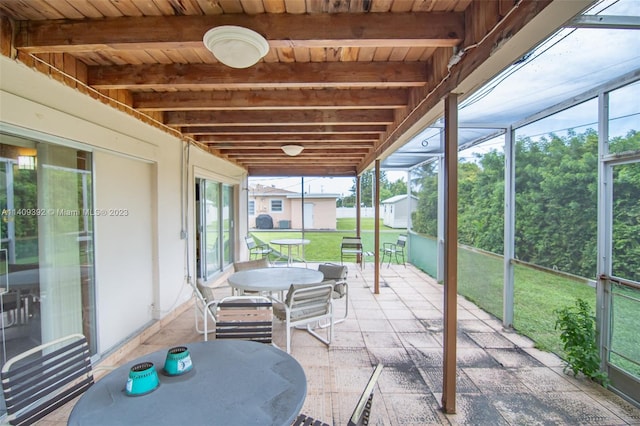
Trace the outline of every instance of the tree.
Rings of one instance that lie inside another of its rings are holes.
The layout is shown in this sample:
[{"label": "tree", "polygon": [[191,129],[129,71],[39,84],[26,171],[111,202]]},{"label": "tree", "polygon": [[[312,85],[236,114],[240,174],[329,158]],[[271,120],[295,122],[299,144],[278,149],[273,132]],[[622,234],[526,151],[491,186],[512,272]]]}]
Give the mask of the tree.
[{"label": "tree", "polygon": [[[385,171],[381,171],[380,176],[380,199],[383,200],[396,195],[402,195],[407,193],[407,187],[405,182],[401,178],[391,184],[388,180]],[[372,187],[372,184],[375,179],[375,174],[372,170],[363,173],[360,178],[361,192],[361,198],[360,200],[363,206],[372,206],[373,194],[375,187]],[[351,195],[343,198],[343,206],[352,201],[355,206],[356,185],[354,184],[350,190]]]},{"label": "tree", "polygon": [[[586,277],[594,277],[596,269],[597,241],[598,135],[593,129],[580,134],[570,131],[567,136],[549,135],[534,141],[528,138],[517,139],[515,146],[516,168],[516,231],[515,235],[516,257],[524,261]],[[459,164],[458,209],[458,236],[461,243],[496,253],[503,253],[504,203],[504,153],[493,150],[481,155],[477,155],[474,162]],[[640,164],[632,163],[614,167],[613,270],[615,275],[630,279],[640,280],[638,260],[640,256]],[[418,196],[418,211],[412,215],[413,230],[432,236],[437,234],[437,173],[435,164],[429,163],[412,170],[411,184]],[[624,138],[614,138],[610,142],[611,152],[626,152],[640,149],[640,133],[631,130]]]}]

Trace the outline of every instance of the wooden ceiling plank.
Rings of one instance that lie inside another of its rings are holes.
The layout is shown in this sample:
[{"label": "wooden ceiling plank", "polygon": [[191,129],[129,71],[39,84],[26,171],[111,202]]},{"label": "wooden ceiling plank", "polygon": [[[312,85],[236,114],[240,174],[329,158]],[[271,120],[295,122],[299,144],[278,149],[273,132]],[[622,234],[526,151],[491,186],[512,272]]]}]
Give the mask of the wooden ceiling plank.
[{"label": "wooden ceiling plank", "polygon": [[[371,4],[370,9],[371,12],[389,12],[391,9],[394,0],[371,0]],[[405,0],[398,0],[401,1],[407,1]]]},{"label": "wooden ceiling plank", "polygon": [[393,114],[391,110],[368,110],[364,111],[352,110],[325,110],[311,111],[302,110],[298,111],[205,111],[169,112],[165,113],[165,124],[171,126],[198,126],[202,125],[217,126],[227,126],[232,124],[245,126],[264,125],[278,126],[283,125],[290,125],[321,124],[327,125],[336,124],[389,124],[393,122]]},{"label": "wooden ceiling plank", "polygon": [[225,14],[239,14],[243,13],[243,8],[240,0],[218,0],[218,2],[222,8]]},{"label": "wooden ceiling plank", "polygon": [[52,6],[51,1],[36,0],[32,0],[30,6],[40,11],[47,19],[51,19],[56,20],[65,18],[65,13],[70,13],[69,18],[81,19],[82,16],[64,0],[54,0],[57,7]]},{"label": "wooden ceiling plank", "polygon": [[[163,12],[153,0],[136,0],[135,5],[140,11],[145,16],[162,16]],[[167,13],[166,9],[164,12]]]},{"label": "wooden ceiling plank", "polygon": [[[280,149],[278,153],[275,149],[271,154],[258,151],[258,152],[251,154],[240,154],[230,151],[221,150],[221,153],[229,158],[235,159],[241,161],[251,160],[252,164],[268,163],[276,161],[285,161],[289,159]],[[326,161],[327,154],[320,153],[308,155],[306,152],[297,156],[292,162],[298,163],[302,161],[308,164],[313,161]],[[332,163],[337,164],[348,164],[355,160],[364,158],[364,154],[360,155],[351,155],[347,156],[343,155],[339,155],[334,159],[332,159]],[[331,153],[333,156],[340,153]]]},{"label": "wooden ceiling plank", "polygon": [[286,11],[287,13],[292,14],[303,14],[307,12],[306,8],[306,4],[304,1],[298,0],[284,0]]},{"label": "wooden ceiling plank", "polygon": [[[109,88],[132,89],[139,88],[160,89],[167,87],[178,89],[183,88],[187,89],[196,86],[201,89],[224,88],[278,87],[285,88],[312,87],[395,87],[424,86],[426,79],[426,69],[422,63],[348,63],[312,63],[272,64],[260,63],[248,69],[232,69],[220,64],[177,64],[161,65],[155,64],[94,67],[89,67],[89,84],[98,88]],[[277,75],[277,79],[272,78]]]},{"label": "wooden ceiling plank", "polygon": [[[245,146],[243,144],[215,143],[199,140],[197,141],[203,143],[211,147],[218,149],[222,152],[229,150],[239,153],[249,153],[256,152],[263,153],[266,151],[277,151],[282,154],[281,147],[283,142],[268,144],[269,145],[253,144]],[[351,154],[366,154],[373,148],[373,144],[352,146],[351,144],[342,144],[332,143],[330,144],[304,144],[305,152],[321,151],[322,152],[331,151],[332,154],[338,153]]]},{"label": "wooden ceiling plank", "polygon": [[162,92],[145,92],[134,94],[134,107],[139,110],[146,111],[177,110],[200,110],[269,109],[376,109],[401,108],[407,106],[408,94],[406,89],[359,89],[355,90],[328,90],[324,91],[308,90],[284,91],[220,91],[178,92],[170,94]]},{"label": "wooden ceiling plank", "polygon": [[168,0],[174,10],[174,14],[179,16],[188,15],[201,15],[202,11],[199,6],[197,0]]},{"label": "wooden ceiling plank", "polygon": [[45,16],[45,14],[37,8],[31,7],[28,5],[23,4],[20,0],[6,0],[1,2],[0,3],[0,11],[3,11],[7,16],[11,17],[15,17],[17,16],[24,20],[45,20],[52,18]]},{"label": "wooden ceiling plank", "polygon": [[97,9],[104,17],[111,18],[122,17],[123,13],[116,7],[115,7],[113,3],[109,2],[105,2],[104,0],[87,0],[87,2]]},{"label": "wooden ceiling plank", "polygon": [[356,168],[347,166],[343,167],[326,166],[310,167],[298,164],[286,167],[274,166],[267,166],[247,167],[248,174],[251,176],[303,176],[344,177],[355,177],[357,173]]},{"label": "wooden ceiling plank", "polygon": [[364,142],[370,143],[379,140],[379,134],[374,133],[364,134],[352,135],[348,134],[328,135],[321,134],[311,135],[302,135],[296,134],[272,136],[273,135],[205,135],[199,140],[206,141],[226,143],[230,142],[253,143],[262,143],[271,142],[275,143],[291,141],[302,142],[322,142],[331,143],[340,141],[353,143]]},{"label": "wooden ceiling plank", "polygon": [[135,17],[142,17],[142,13],[130,0],[121,1],[111,2],[122,14],[125,17],[121,19],[124,19]]},{"label": "wooden ceiling plank", "polygon": [[264,6],[262,0],[239,0],[242,6],[245,13],[249,15],[253,15],[265,13]]},{"label": "wooden ceiling plank", "polygon": [[286,11],[286,7],[285,0],[263,0],[264,8],[265,12],[270,13],[285,13]]},{"label": "wooden ceiling plank", "polygon": [[77,2],[77,1],[72,4],[75,9],[84,17],[94,19],[105,18],[101,11],[94,6],[94,5],[87,1]]},{"label": "wooden ceiling plank", "polygon": [[181,133],[189,135],[207,134],[216,135],[236,135],[240,134],[251,135],[274,135],[301,134],[322,134],[326,135],[335,134],[350,134],[375,133],[379,134],[383,133],[388,129],[383,125],[306,125],[308,126],[300,125],[295,127],[285,126],[253,126],[249,127],[243,126],[195,126],[182,128]]},{"label": "wooden ceiling plank", "polygon": [[[136,49],[202,47],[202,35],[212,27],[220,25],[236,25],[250,28],[264,35],[272,48],[283,47],[407,47],[416,46],[449,47],[458,45],[464,38],[464,13],[450,13],[358,14],[315,14],[311,15],[263,14],[257,15],[229,14],[210,16],[167,16],[125,17],[113,19],[79,20],[60,21],[64,16],[56,15],[56,19],[41,21],[25,21],[16,41],[16,47],[35,52],[79,51],[109,48],[120,49]],[[131,2],[119,2],[115,5],[126,15],[142,14]]]},{"label": "wooden ceiling plank", "polygon": [[204,15],[218,15],[224,13],[222,8],[219,3],[214,1],[208,0],[197,0],[197,2]]}]

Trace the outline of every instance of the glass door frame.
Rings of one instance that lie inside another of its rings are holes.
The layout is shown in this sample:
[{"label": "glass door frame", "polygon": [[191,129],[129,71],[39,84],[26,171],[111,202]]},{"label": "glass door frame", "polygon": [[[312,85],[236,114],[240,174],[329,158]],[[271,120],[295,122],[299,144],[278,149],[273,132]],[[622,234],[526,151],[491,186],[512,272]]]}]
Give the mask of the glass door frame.
[{"label": "glass door frame", "polygon": [[[234,262],[235,255],[235,246],[234,242],[235,228],[235,191],[233,185],[227,184],[203,177],[196,177],[195,181],[196,197],[196,231],[197,235],[196,244],[196,260],[197,278],[207,281],[223,270],[228,265]],[[209,270],[207,259],[207,234],[206,229],[208,211],[206,200],[207,187],[212,185],[217,186],[215,211],[217,215],[215,219],[217,224],[216,231],[218,236],[216,246],[217,257],[215,269]],[[229,219],[225,226],[225,217]]]},{"label": "glass door frame", "polygon": [[609,113],[609,93],[600,93],[599,98],[599,159],[598,230],[597,294],[596,323],[598,332],[601,361],[601,369],[607,373],[610,382],[608,387],[616,393],[635,404],[640,404],[640,381],[636,378],[609,362],[611,354],[611,346],[613,334],[613,313],[614,285],[636,289],[640,289],[640,282],[631,281],[622,277],[614,277],[613,272],[613,237],[614,167],[626,164],[640,164],[640,151],[632,152],[611,154],[608,149],[609,131],[608,125]]}]

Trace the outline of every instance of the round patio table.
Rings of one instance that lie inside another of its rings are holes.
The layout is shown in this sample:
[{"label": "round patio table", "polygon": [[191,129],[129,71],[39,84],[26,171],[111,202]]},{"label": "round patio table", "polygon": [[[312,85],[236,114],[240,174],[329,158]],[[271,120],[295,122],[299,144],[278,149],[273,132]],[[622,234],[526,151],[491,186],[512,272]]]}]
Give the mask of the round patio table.
[{"label": "round patio table", "polygon": [[[292,254],[292,247],[298,247],[306,245],[310,243],[310,240],[306,239],[292,238],[286,239],[275,239],[268,242],[271,244],[279,245],[281,253],[283,247],[287,247],[287,264],[288,266],[292,265],[295,260],[298,260],[306,264],[306,260],[302,257],[295,258]],[[299,248],[298,251],[299,254]]]},{"label": "round patio table", "polygon": [[[290,425],[301,411],[306,395],[306,377],[300,364],[285,352],[270,345],[255,342],[238,340],[219,340],[186,344],[191,356],[193,366],[192,370],[179,376],[168,376],[162,372],[168,348],[151,353],[123,365],[96,382],[78,401],[69,416],[68,425],[114,426],[125,425]],[[160,385],[150,393],[138,396],[126,396],[125,388],[130,368],[134,365],[146,361],[152,362],[158,371]]]},{"label": "round patio table", "polygon": [[322,282],[324,278],[323,272],[316,270],[298,267],[270,267],[239,271],[232,274],[227,278],[230,286],[242,291],[262,292],[266,293],[281,292],[287,291],[292,284],[314,284]]}]

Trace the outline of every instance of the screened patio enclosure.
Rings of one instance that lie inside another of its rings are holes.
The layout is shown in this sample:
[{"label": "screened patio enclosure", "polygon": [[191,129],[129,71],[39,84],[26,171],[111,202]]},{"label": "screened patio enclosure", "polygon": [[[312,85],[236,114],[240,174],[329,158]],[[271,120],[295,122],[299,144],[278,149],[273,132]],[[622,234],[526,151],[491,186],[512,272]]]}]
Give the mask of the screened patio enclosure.
[{"label": "screened patio enclosure", "polygon": [[[514,316],[514,265],[518,260],[515,238],[518,157],[514,148],[516,141],[523,139],[534,141],[588,132],[597,134],[597,203],[594,232],[597,224],[597,247],[593,248],[595,273],[587,277],[594,282],[597,303],[596,310],[602,368],[609,376],[611,389],[640,405],[640,344],[630,333],[640,325],[640,237],[637,233],[628,240],[618,241],[620,233],[613,231],[627,225],[614,210],[628,205],[625,219],[637,224],[639,219],[640,193],[626,190],[616,177],[626,173],[636,176],[640,165],[640,142],[637,136],[640,122],[640,2],[620,0],[599,2],[513,64],[475,93],[459,96],[458,113],[458,139],[460,152],[470,153],[466,160],[475,161],[473,154],[496,150],[504,153],[504,232],[502,316],[504,327],[512,327]],[[444,116],[414,135],[412,139],[380,162],[382,170],[406,170],[409,177],[415,169],[431,163],[440,177],[445,167],[444,144]],[[443,226],[444,186],[439,178],[438,221],[436,238],[429,242],[411,233],[410,255],[412,262],[443,281]],[[618,267],[625,258],[626,268]],[[625,138],[626,144],[614,143]]]}]

